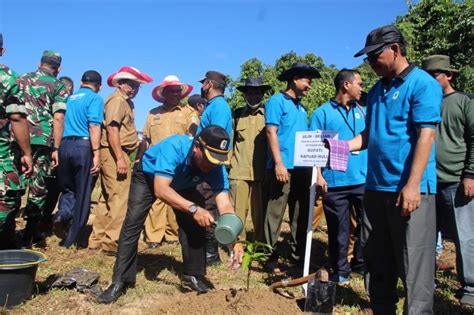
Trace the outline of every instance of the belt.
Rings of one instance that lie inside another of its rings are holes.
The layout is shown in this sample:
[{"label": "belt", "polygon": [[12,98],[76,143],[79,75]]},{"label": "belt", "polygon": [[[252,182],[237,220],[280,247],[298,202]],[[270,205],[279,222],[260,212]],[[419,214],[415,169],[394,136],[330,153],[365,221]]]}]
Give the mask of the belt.
[{"label": "belt", "polygon": [[64,140],[89,140],[89,137],[85,137],[73,136],[68,136],[61,138]]}]

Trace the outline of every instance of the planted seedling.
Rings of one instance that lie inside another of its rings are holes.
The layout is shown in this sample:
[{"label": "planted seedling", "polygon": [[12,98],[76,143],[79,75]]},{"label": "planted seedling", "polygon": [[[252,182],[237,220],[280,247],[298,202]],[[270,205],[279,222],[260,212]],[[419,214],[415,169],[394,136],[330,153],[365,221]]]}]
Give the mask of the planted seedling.
[{"label": "planted seedling", "polygon": [[260,242],[239,241],[245,245],[245,250],[243,256],[242,263],[241,267],[243,271],[247,271],[246,291],[250,290],[249,289],[249,285],[251,270],[251,265],[253,261],[265,262],[271,254],[273,250],[272,246],[266,243]]}]

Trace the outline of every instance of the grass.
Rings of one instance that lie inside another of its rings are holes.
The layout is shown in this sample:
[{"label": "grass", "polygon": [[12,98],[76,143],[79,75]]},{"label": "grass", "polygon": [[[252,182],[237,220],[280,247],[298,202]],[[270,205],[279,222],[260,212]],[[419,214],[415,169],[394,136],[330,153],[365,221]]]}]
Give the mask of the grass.
[{"label": "grass", "polygon": [[[83,267],[100,273],[100,285],[105,288],[110,282],[115,257],[106,255],[100,251],[67,249],[58,246],[59,240],[54,236],[47,240],[49,247],[43,251],[48,257],[48,262],[41,264],[37,274],[37,293],[34,298],[12,309],[9,313],[16,314],[83,314],[110,314],[119,313],[130,314],[153,313],[154,305],[163,312],[172,312],[173,308],[162,310],[160,305],[164,303],[186,307],[187,301],[191,296],[179,292],[179,275],[182,269],[180,248],[176,245],[165,244],[159,248],[151,250],[140,244],[138,265],[137,286],[112,305],[97,305],[93,296],[79,293],[73,290],[61,289],[46,290],[45,285],[46,277],[56,273],[63,273],[77,267]],[[365,292],[363,279],[354,275],[348,287],[337,286],[336,297],[335,314],[360,314],[369,304],[369,299]],[[438,273],[434,308],[436,314],[473,314],[468,311],[462,310],[455,295],[459,285],[454,272]],[[258,262],[252,262],[252,275],[250,279],[250,294],[261,292],[268,292],[268,286],[276,281],[301,276],[296,268],[285,268],[288,262],[282,258],[281,270],[272,274],[265,273]],[[243,289],[246,285],[246,272],[239,270],[230,272],[227,265],[228,255],[221,248],[221,256],[224,261],[223,265],[208,268],[208,277],[219,291],[231,288]],[[317,230],[313,239],[311,272],[328,265],[326,228],[323,222]],[[271,313],[292,314],[304,308],[304,297],[299,286],[279,290],[282,295],[295,297],[277,301],[294,308],[285,309],[281,308]],[[445,253],[444,259],[454,264],[454,245],[450,242],[445,242]],[[245,308],[235,308],[223,313],[253,313],[252,306],[258,304],[251,304]],[[271,296],[262,301],[257,300],[253,303],[275,303]],[[283,237],[288,238],[288,225],[285,221],[283,228]],[[281,246],[283,253],[289,254],[289,246]],[[400,314],[402,310],[403,299],[399,299],[398,308]],[[188,304],[190,314],[199,310]],[[206,295],[199,299],[203,301],[214,296]],[[399,292],[403,293],[403,287],[399,281]],[[212,303],[221,303],[218,301],[208,301]],[[247,222],[248,228],[252,224]]]}]

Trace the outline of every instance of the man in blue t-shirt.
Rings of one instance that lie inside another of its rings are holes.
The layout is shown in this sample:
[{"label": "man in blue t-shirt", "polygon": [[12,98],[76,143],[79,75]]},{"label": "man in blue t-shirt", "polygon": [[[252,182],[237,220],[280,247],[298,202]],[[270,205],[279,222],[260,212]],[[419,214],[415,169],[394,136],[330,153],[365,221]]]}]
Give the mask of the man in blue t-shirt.
[{"label": "man in blue t-shirt", "polygon": [[375,314],[395,314],[397,301],[397,281],[400,276],[406,290],[404,313],[411,314],[433,314],[436,230],[435,196],[436,190],[436,171],[434,151],[435,128],[440,121],[440,113],[442,94],[439,84],[426,72],[409,63],[406,57],[406,48],[404,39],[401,33],[396,27],[390,25],[377,28],[368,34],[365,47],[354,56],[367,55],[367,60],[373,70],[382,78],[369,91],[367,101],[366,129],[349,142],[349,151],[357,151],[364,148],[368,148],[368,167],[364,202],[366,211],[363,223],[363,242],[371,307]]},{"label": "man in blue t-shirt", "polygon": [[85,228],[87,223],[90,211],[90,202],[93,185],[93,177],[99,172],[99,156],[101,125],[103,117],[103,110],[104,104],[102,99],[97,93],[101,88],[102,78],[98,71],[90,70],[84,73],[81,79],[81,88],[68,98],[63,135],[59,150],[59,183],[62,193],[59,202],[59,209],[54,218],[54,230],[58,237],[63,238],[65,247],[69,247],[74,244],[78,247],[87,247],[87,237]]},{"label": "man in blue t-shirt", "polygon": [[[135,285],[137,269],[137,257],[138,241],[147,215],[157,197],[172,206],[176,214],[179,230],[179,238],[182,250],[183,262],[183,272],[181,283],[183,289],[190,289],[204,294],[213,286],[205,279],[206,269],[205,244],[205,229],[214,223],[214,218],[204,207],[206,202],[205,198],[195,187],[205,180],[210,186],[215,196],[215,202],[220,214],[234,212],[228,193],[229,185],[225,166],[229,161],[229,137],[223,128],[213,125],[203,129],[194,139],[186,135],[177,135],[169,137],[146,151],[141,162],[142,169],[138,168],[134,171],[130,190],[127,214],[120,233],[119,244],[111,286],[98,297],[98,303],[110,303],[118,299],[131,286]],[[242,260],[243,250],[242,244],[236,243],[233,248],[233,260],[231,264],[234,268],[239,266]]]},{"label": "man in blue t-shirt", "polygon": [[[204,110],[200,118],[200,123],[198,127],[197,133],[199,133],[205,128],[211,125],[216,125],[221,127],[227,132],[232,142],[232,115],[231,110],[223,94],[227,85],[227,77],[222,73],[215,71],[207,71],[203,79],[199,81],[202,85],[201,90],[201,96],[208,100]],[[206,260],[208,265],[219,265],[221,262],[218,250],[218,244],[214,236],[214,226],[207,228],[206,237]],[[206,202],[205,208],[217,219],[218,214],[212,190],[210,186],[207,182],[203,182],[196,187],[205,196]]]},{"label": "man in blue t-shirt", "polygon": [[[343,283],[349,281],[349,275],[351,271],[362,273],[364,268],[360,240],[360,222],[362,217],[364,189],[367,167],[367,151],[354,151],[349,155],[347,171],[345,172],[324,168],[322,172],[318,167],[317,185],[323,195],[323,207],[328,227],[329,249],[329,258],[333,271],[330,278],[333,282]],[[312,115],[310,122],[310,130],[329,130],[338,132],[338,140],[350,140],[365,129],[365,112],[357,103],[362,93],[362,80],[358,70],[342,69],[336,76],[334,80],[336,91],[335,97],[315,110]],[[357,224],[353,234],[355,238],[354,254],[351,263],[347,260],[349,243],[351,222],[351,214],[353,208]]]},{"label": "man in blue t-shirt", "polygon": [[[311,169],[294,167],[294,149],[296,131],[308,131],[308,121],[307,112],[300,99],[307,95],[311,86],[312,79],[320,77],[319,70],[303,62],[297,62],[290,68],[281,73],[278,79],[287,82],[286,89],[272,96],[268,101],[265,107],[265,120],[268,149],[265,178],[267,191],[265,195],[267,199],[264,226],[266,242],[272,246],[276,246],[285,210],[288,204],[291,230],[291,257],[296,264],[302,265],[306,240],[306,233],[309,204],[309,193],[311,177]],[[275,268],[278,257],[275,251],[266,264],[266,269],[271,271]]]}]

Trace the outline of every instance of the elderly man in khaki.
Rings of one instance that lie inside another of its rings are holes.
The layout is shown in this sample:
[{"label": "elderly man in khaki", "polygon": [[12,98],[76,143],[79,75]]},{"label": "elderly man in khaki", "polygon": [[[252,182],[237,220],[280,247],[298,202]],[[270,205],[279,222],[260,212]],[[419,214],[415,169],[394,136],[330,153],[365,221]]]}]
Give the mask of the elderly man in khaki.
[{"label": "elderly man in khaki", "polygon": [[[250,208],[254,229],[253,239],[256,241],[264,241],[263,226],[264,212],[262,200],[262,183],[264,179],[265,166],[266,162],[266,142],[264,108],[262,104],[262,100],[266,91],[271,90],[271,86],[262,84],[262,78],[257,78],[249,77],[242,86],[236,88],[245,95],[246,106],[237,108],[233,113],[234,127],[234,133],[233,156],[231,160],[231,167],[229,175],[230,183],[230,193],[234,208],[238,216],[245,222]],[[244,228],[241,234],[242,239],[246,240],[246,232]]]},{"label": "elderly man in khaki", "polygon": [[[170,136],[178,134],[186,134],[192,136],[195,134],[199,120],[197,112],[189,105],[180,103],[182,99],[188,96],[193,89],[191,85],[180,82],[177,76],[173,75],[166,76],[162,83],[153,89],[152,96],[156,101],[162,103],[162,105],[151,110],[148,115],[143,131],[143,138],[140,143],[135,163],[137,163],[147,148],[160,142]],[[150,211],[145,222],[145,240],[149,248],[155,248],[159,247],[162,241],[174,242],[178,240],[178,227],[175,214],[171,206],[157,198]]]},{"label": "elderly man in khaki", "polygon": [[127,210],[128,196],[131,181],[130,154],[138,147],[138,138],[134,120],[134,105],[132,100],[138,93],[140,85],[151,82],[152,78],[132,67],[122,67],[119,71],[109,76],[107,85],[118,88],[105,100],[103,126],[101,140],[100,158],[101,168],[100,175],[102,191],[93,225],[93,230],[89,240],[89,248],[103,250],[109,252],[115,252],[117,248],[120,230]]}]

